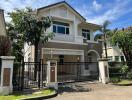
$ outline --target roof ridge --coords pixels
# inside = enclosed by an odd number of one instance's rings
[[[42,7],[36,9],[39,9],[37,10],[45,8],[59,4],[64,3],[66,3],[66,1],[62,1],[58,2],[52,3]]]

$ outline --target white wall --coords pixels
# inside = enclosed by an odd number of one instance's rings
[[[24,61],[27,62],[28,62],[28,58],[30,58],[30,62],[34,62],[34,53],[35,49],[34,51],[34,46],[29,46],[26,42],[24,45]]]
[[[108,57],[112,56],[112,61],[115,61],[115,56],[124,56],[123,52],[121,51],[122,50],[117,47],[113,47],[115,46],[111,47],[107,47],[107,51]],[[105,51],[103,47],[103,56],[105,56]],[[120,57],[119,60],[121,61]]]
[[[76,15],[74,14],[76,13],[72,13],[74,12],[70,10],[70,9],[63,5],[62,7],[62,5],[60,6],[53,7],[49,9],[44,10],[46,9],[43,9],[38,11],[38,15],[39,17],[46,16],[52,16],[53,20],[59,21],[67,23],[69,23],[70,27],[70,31],[69,29],[70,33],[69,34],[72,38],[74,35],[74,37],[73,41],[70,42],[78,42],[78,39],[75,38],[78,38],[79,35],[77,34],[79,34],[78,29],[78,24],[80,24],[82,22],[80,18]],[[47,31],[47,33],[54,31],[52,29],[52,25]],[[70,41],[68,39],[70,38],[68,37],[63,36],[68,40],[64,40],[66,41]],[[57,40],[57,38],[54,39]],[[61,41],[63,40],[58,40]],[[82,42],[84,41],[79,41]],[[81,39],[80,37],[79,39]]]

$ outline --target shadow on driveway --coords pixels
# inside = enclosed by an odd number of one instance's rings
[[[71,83],[73,84],[60,84],[59,86],[58,93],[61,94],[64,92],[70,92],[68,93],[73,92],[88,92],[92,90],[91,88],[88,88],[84,86],[81,84],[77,84]]]

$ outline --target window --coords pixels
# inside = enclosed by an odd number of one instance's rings
[[[124,56],[121,56],[121,61],[125,61],[124,58]]]
[[[62,64],[64,63],[64,55],[60,55],[59,58],[59,63]]]
[[[65,34],[69,34],[69,24],[68,23],[64,23],[55,21],[53,21],[53,32],[56,33]]]
[[[88,30],[82,29],[82,35],[85,39],[90,40],[90,30]]]
[[[56,27],[57,26],[53,25],[53,32],[56,33]]]
[[[66,34],[65,33],[65,27],[58,26],[58,33]]]
[[[119,61],[119,56],[115,56],[115,61]]]

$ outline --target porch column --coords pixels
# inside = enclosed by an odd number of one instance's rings
[[[81,69],[80,67],[81,71],[80,75],[81,74],[82,76],[85,72],[84,73],[85,69],[85,66],[83,65],[81,65]],[[80,55],[80,62],[85,62],[84,59],[84,55]]]
[[[13,91],[12,79],[13,73],[13,65],[15,57],[11,56],[1,56],[0,59],[0,95],[7,95],[12,93]]]
[[[81,55],[80,58],[80,62],[84,62],[84,55]]]
[[[105,84],[109,82],[109,74],[108,63],[108,59],[100,59],[98,60],[99,68],[99,81]]]

